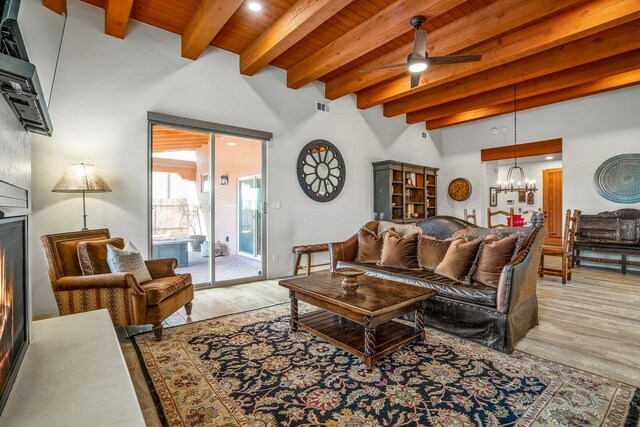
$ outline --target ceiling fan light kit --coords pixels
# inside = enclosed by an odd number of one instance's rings
[[[419,15],[411,18],[409,24],[415,28],[414,44],[412,52],[408,55],[406,64],[392,64],[366,69],[361,69],[360,72],[367,72],[384,69],[400,67],[406,67],[410,73],[410,85],[412,89],[419,85],[422,73],[431,65],[440,65],[479,61],[482,55],[476,54],[470,54],[429,57],[426,48],[426,42],[427,32],[421,29],[422,24],[427,20],[424,16]]]

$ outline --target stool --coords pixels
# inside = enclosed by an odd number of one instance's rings
[[[312,245],[307,245],[293,246],[292,251],[296,256],[296,261],[294,269],[294,276],[298,274],[299,269],[302,268],[306,270],[306,276],[310,276],[311,272],[311,268],[317,266],[311,264],[311,254],[314,253],[324,252],[328,251],[328,244],[316,244]],[[305,267],[300,266],[301,262],[302,255],[307,254],[307,262]]]

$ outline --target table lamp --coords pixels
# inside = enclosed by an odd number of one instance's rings
[[[83,209],[83,227],[82,231],[88,230],[86,220],[87,219],[86,208],[85,193],[94,193],[111,192],[112,190],[100,174],[98,174],[94,165],[81,163],[79,164],[73,164],[69,165],[63,174],[59,179],[51,191],[63,193],[82,193]]]

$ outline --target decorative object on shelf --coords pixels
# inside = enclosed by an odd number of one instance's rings
[[[414,185],[412,179],[410,178],[408,178],[406,183],[407,183],[408,186],[412,186]]]
[[[529,191],[527,194],[527,204],[529,205],[533,205],[534,203],[534,197],[535,199],[534,193],[533,191]]]
[[[498,180],[497,185],[497,192],[506,192],[533,191],[533,192],[537,191],[535,179],[531,181],[525,177],[524,170],[517,163],[518,154],[517,149],[517,97],[516,86],[514,83],[514,165],[509,168],[505,182]],[[518,179],[518,181],[514,183],[514,179]]]
[[[470,197],[472,190],[471,183],[467,179],[460,177],[452,180],[449,185],[448,190],[449,197],[456,201],[465,201]]]
[[[526,196],[527,192],[524,190],[519,190],[518,193],[518,202],[521,203],[525,203],[526,201]]]
[[[221,175],[219,179],[220,183],[220,185],[227,185],[229,183],[229,179],[228,175]]]
[[[492,207],[496,207],[498,203],[497,200],[497,188],[495,187],[490,187],[490,195],[489,206]]]
[[[342,287],[344,291],[351,294],[355,292],[359,285],[357,277],[365,274],[366,270],[360,268],[350,267],[341,267],[333,269],[335,273],[344,277],[341,283]]]
[[[86,202],[85,193],[103,193],[112,191],[108,184],[96,170],[95,166],[90,164],[81,163],[79,164],[73,164],[69,165],[63,174],[59,179],[51,191],[63,193],[82,193],[83,213],[83,226],[82,231],[88,230],[87,225]]]
[[[333,144],[328,141],[319,139],[308,143],[300,152],[297,163],[297,170],[298,180],[301,187],[305,194],[313,200],[319,202],[327,202],[333,200],[339,195],[343,188],[346,177],[346,168],[344,160],[340,152]]]
[[[601,164],[596,171],[594,177],[594,185],[597,192],[604,198],[612,202],[628,204],[640,202],[640,153],[631,153],[614,156],[610,158]]]

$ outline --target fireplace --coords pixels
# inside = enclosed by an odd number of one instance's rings
[[[27,229],[28,213],[26,206],[26,191],[22,190],[25,196],[23,201],[14,197],[6,197],[0,191],[0,203],[6,203],[9,198],[12,205],[8,207],[0,206],[0,413],[3,409],[28,345],[28,328],[29,324],[28,313],[28,278]],[[7,188],[7,184],[0,181],[0,190]],[[11,191],[12,196],[21,192]]]

